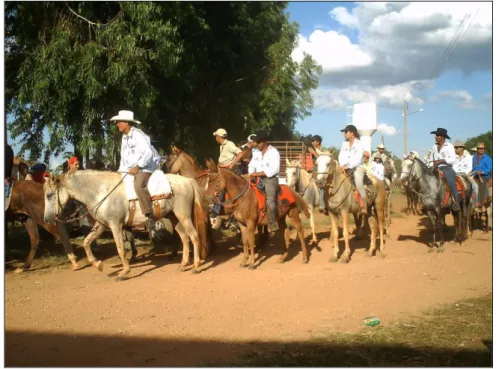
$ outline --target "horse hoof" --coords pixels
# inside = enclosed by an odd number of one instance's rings
[[[442,248],[438,248],[437,251],[437,253],[443,253],[444,251],[444,249]]]
[[[242,263],[239,265],[241,268],[247,268],[248,266],[248,264]]]
[[[348,264],[350,262],[348,261],[350,260],[346,259],[343,258],[339,260],[338,263],[344,264]]]
[[[118,282],[121,281],[125,281],[129,278],[125,276],[120,276],[116,278],[117,283]]]
[[[72,266],[72,271],[76,271],[80,269],[79,265],[77,264],[76,264]]]
[[[309,262],[309,260],[302,260],[302,264],[308,264]]]
[[[192,274],[199,274],[200,272],[200,270],[198,269],[192,269]]]
[[[19,274],[24,272],[26,270],[23,268],[17,268],[14,272],[14,273]]]
[[[334,263],[337,262],[338,259],[335,257],[331,257],[329,260],[330,263]]]
[[[256,269],[256,265],[254,264],[252,264],[247,267],[249,268],[247,269],[254,270]]]
[[[137,256],[132,256],[129,260],[129,262],[130,264],[135,263],[139,260],[135,257]]]
[[[368,251],[365,252],[365,257],[370,258],[373,256],[372,253],[371,253]]]
[[[428,253],[432,253],[436,250],[435,249],[431,247],[428,249]]]
[[[278,262],[279,264],[283,264],[284,262],[284,260],[283,259],[279,259]]]
[[[381,259],[382,258],[386,258],[387,254],[386,253],[380,252]]]
[[[94,265],[97,269],[98,271],[102,272],[103,270],[103,263],[102,261],[98,261],[94,263]]]
[[[180,265],[178,269],[180,272],[185,272],[187,270],[185,265]]]

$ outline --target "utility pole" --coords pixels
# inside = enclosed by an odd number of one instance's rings
[[[408,102],[406,101],[404,101],[404,111],[403,115],[404,121],[404,154],[407,155],[407,118],[408,106]]]

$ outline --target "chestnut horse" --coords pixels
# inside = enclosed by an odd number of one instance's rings
[[[218,168],[218,172],[210,173],[210,182],[215,183],[215,189],[213,194],[215,199],[221,189],[226,189],[230,204],[225,204],[225,206],[232,207],[234,215],[240,227],[243,241],[244,254],[240,266],[252,269],[256,269],[255,258],[255,231],[258,225],[268,225],[268,213],[259,221],[260,212],[258,198],[255,190],[252,189],[249,182],[244,178],[231,170],[226,168]],[[297,235],[300,240],[302,251],[302,259],[303,263],[308,263],[309,259],[308,250],[305,242],[303,229],[300,217],[300,211],[308,218],[310,217],[307,204],[300,195],[286,185],[282,185],[292,194],[294,201],[292,204],[278,207],[278,221],[280,226],[282,226],[286,217],[297,231]],[[288,250],[290,243],[289,230],[287,226],[284,233],[285,243],[285,249],[279,261],[280,263],[284,262],[288,254]],[[216,170],[216,166],[212,159],[206,162],[209,169]]]

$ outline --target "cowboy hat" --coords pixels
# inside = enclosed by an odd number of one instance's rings
[[[377,148],[380,149],[385,149],[384,143],[383,145],[382,143],[378,145]]]
[[[117,115],[111,118],[111,121],[118,121],[133,122],[137,124],[141,124],[141,122],[137,120],[134,119],[134,114],[132,111],[122,110],[121,110]]]
[[[443,128],[437,128],[437,130],[435,131],[430,132],[430,134],[435,134],[436,136],[440,136],[444,137],[448,139],[452,139],[447,135],[447,130]]]
[[[378,152],[373,155],[373,160],[376,159],[381,159],[382,162],[383,160],[383,159],[380,153]]]
[[[410,151],[409,155],[410,153],[410,155],[412,154],[415,156],[413,157],[419,158],[419,155],[417,151]]]
[[[225,129],[221,128],[217,129],[213,134],[213,136],[219,136],[224,138],[227,137],[227,131]]]
[[[263,142],[264,142],[268,141],[269,137],[268,133],[267,133],[264,131],[259,131],[255,136],[254,141],[258,143]]]
[[[459,147],[463,147],[464,149],[465,145],[462,141],[458,140],[454,143],[454,147],[456,148]]]
[[[486,147],[484,143],[483,142],[479,142],[476,147],[478,149],[483,148],[485,149]]]

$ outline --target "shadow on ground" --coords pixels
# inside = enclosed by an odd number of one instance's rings
[[[339,344],[332,342],[296,342],[290,343],[268,342],[226,342],[207,340],[138,338],[134,337],[44,333],[38,333],[6,330],[5,340],[5,366],[38,366],[69,367],[92,366],[321,366],[492,366],[491,341],[483,340],[483,349],[474,351],[463,349],[441,349],[433,348],[415,349],[402,344],[378,345],[357,343]]]

